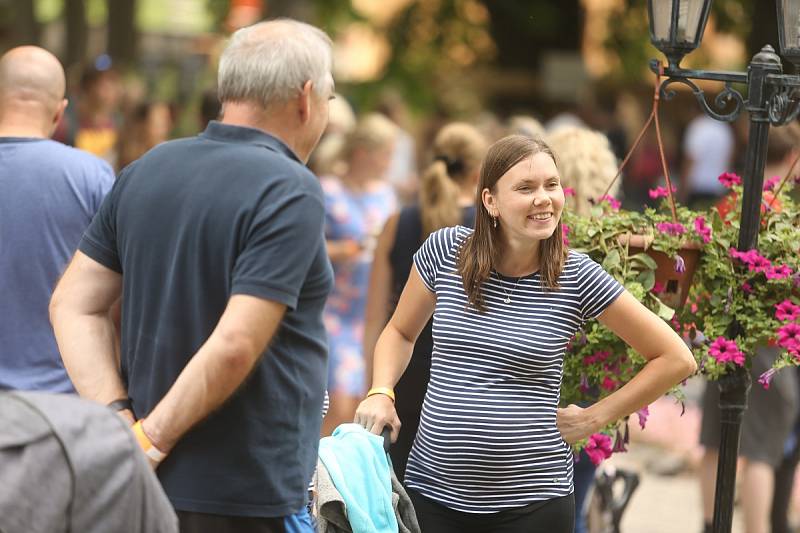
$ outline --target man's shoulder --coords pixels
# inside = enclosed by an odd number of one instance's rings
[[[62,160],[67,163],[80,164],[105,169],[111,169],[109,163],[95,155],[52,139],[45,139],[35,145],[40,156],[45,157],[51,154],[55,157],[63,158]]]
[[[196,136],[172,140],[158,145],[149,151],[142,159],[183,157],[188,153],[196,152],[202,157],[207,158],[204,163],[215,164],[228,167],[235,164],[238,169],[243,170],[267,177],[279,177],[284,175],[299,176],[319,186],[319,180],[306,166],[294,159],[266,145],[228,140],[222,142],[199,135]],[[215,151],[214,146],[220,148]]]
[[[30,156],[40,168],[44,165],[51,165],[63,170],[64,174],[83,178],[90,181],[114,182],[114,171],[108,162],[92,154],[51,139],[45,139],[30,146],[34,149],[29,151]]]

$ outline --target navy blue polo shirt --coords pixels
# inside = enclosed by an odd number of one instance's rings
[[[320,315],[334,279],[324,244],[324,201],[318,180],[281,141],[259,130],[212,122],[201,136],[161,144],[124,169],[80,243],[80,250],[103,265],[123,274],[121,368],[137,417],[145,417],[165,395],[187,363],[209,337],[233,294],[246,294],[286,304],[287,312],[269,347],[241,388],[219,409],[185,435],[157,471],[166,492],[177,510],[241,516],[282,516],[299,511],[306,502],[308,485],[316,463],[327,362],[326,334]]]

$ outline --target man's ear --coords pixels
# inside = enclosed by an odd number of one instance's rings
[[[66,109],[68,105],[68,101],[66,98],[61,100],[57,107],[52,119],[51,129],[50,136],[54,133],[58,125],[61,121],[64,115]]]
[[[301,124],[305,124],[310,120],[312,111],[313,85],[312,81],[308,80],[304,84],[300,92],[297,97],[298,113],[301,123]]]

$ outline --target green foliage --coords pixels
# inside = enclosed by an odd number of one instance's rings
[[[665,200],[658,210],[649,209],[642,213],[617,211],[606,202],[594,207],[589,218],[581,218],[568,212],[563,216],[571,248],[586,253],[625,286],[627,290],[645,306],[671,325],[692,347],[701,371],[710,379],[716,379],[734,368],[735,362],[722,360],[710,353],[711,344],[720,337],[735,341],[744,356],[740,363],[749,366],[758,346],[776,342],[778,328],[790,322],[800,324],[800,316],[793,319],[779,318],[776,314],[776,306],[787,300],[800,306],[800,205],[792,196],[793,184],[788,184],[771,205],[772,193],[766,191],[759,237],[759,253],[769,264],[762,262],[760,270],[748,267],[731,252],[738,240],[742,187],[735,185],[726,201],[702,214],[677,206],[677,218],[686,230],[681,236],[669,234],[658,227],[660,223],[672,221]],[[610,394],[628,382],[645,365],[645,360],[597,321],[590,321],[573,339],[565,357],[561,398],[562,404],[594,402]],[[651,239],[650,249],[664,252],[668,257],[676,257],[685,243],[692,242],[702,246],[702,255],[693,279],[688,302],[677,312],[660,299],[655,277],[656,263],[647,253],[633,253],[624,237],[630,234],[644,235]],[[780,345],[782,353],[769,375],[782,368],[800,365],[800,354]],[[621,420],[604,429],[603,433],[619,439],[626,420]],[[683,394],[677,386],[669,393],[679,401]],[[785,267],[782,274],[773,269]],[[740,329],[734,330],[734,319]]]
[[[563,222],[569,229],[568,237],[570,248],[587,254],[623,285],[635,297],[649,309],[666,321],[671,323],[676,311],[660,300],[656,291],[656,261],[647,253],[633,250],[628,240],[631,235],[640,235],[651,241],[649,249],[665,252],[670,257],[675,257],[687,241],[702,244],[700,236],[692,230],[696,214],[681,206],[677,210],[678,219],[688,231],[683,236],[671,235],[657,229],[657,224],[673,222],[668,209],[649,209],[643,213],[616,210],[606,201],[593,208],[591,217],[584,218],[566,211]],[[616,335],[596,321],[590,321],[572,342],[566,356],[561,398],[564,404],[594,401],[603,398],[629,381],[644,364],[644,360]]]
[[[445,103],[457,106],[458,102],[443,96],[444,80],[454,81],[459,73],[490,58],[493,51],[492,41],[488,33],[488,17],[482,3],[477,0],[441,0],[433,3],[414,0],[398,12],[384,28],[374,28],[387,38],[391,54],[382,74],[376,80],[350,85],[336,81],[360,109],[374,107],[386,87],[400,91],[412,109],[420,111],[431,111]],[[315,20],[335,39],[338,33],[353,22],[367,22],[364,17],[354,10],[348,0],[315,0]]]
[[[792,275],[777,278],[766,266],[761,269],[748,267],[743,261],[733,258],[731,250],[737,244],[741,203],[734,200],[742,196],[742,186],[733,186],[730,203],[735,207],[729,211],[712,208],[709,215],[713,230],[713,239],[706,247],[690,295],[690,304],[683,309],[680,317],[691,337],[697,339],[695,351],[705,374],[711,379],[716,379],[734,366],[733,362],[719,362],[709,354],[709,347],[714,340],[720,337],[731,339],[733,335],[732,325],[735,319],[741,331],[734,340],[745,356],[745,362],[748,366],[758,347],[776,342],[778,328],[787,322],[776,317],[776,306],[787,299],[795,304],[800,304],[800,205],[791,197],[792,183],[780,193],[770,208],[771,194],[765,194],[757,252],[773,267],[787,266]],[[798,365],[797,357],[783,346],[781,356],[775,364],[775,369]]]

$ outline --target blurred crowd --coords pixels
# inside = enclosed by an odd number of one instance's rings
[[[368,389],[371,351],[402,288],[394,280],[406,280],[411,254],[427,235],[439,228],[459,224],[472,225],[479,166],[487,146],[506,135],[517,134],[544,140],[556,153],[563,186],[571,190],[566,208],[587,216],[594,202],[607,194],[619,200],[626,209],[641,210],[658,202],[649,191],[665,184],[655,131],[648,131],[621,176],[618,168],[644,123],[649,102],[629,92],[594,98],[592,104],[563,110],[548,117],[522,112],[503,117],[487,111],[473,117],[453,117],[452,121],[415,115],[397,91],[386,91],[373,109],[355,109],[341,93],[330,102],[329,123],[308,165],[321,182],[325,198],[326,248],[334,270],[334,289],[326,303],[324,317],[330,348],[328,379],[330,406],[321,431],[327,436],[340,424],[352,421],[357,406]],[[117,173],[152,148],[174,136],[178,114],[187,111],[181,104],[152,98],[138,84],[130,83],[103,57],[84,70],[67,92],[69,103],[52,138],[103,158]],[[682,111],[664,121],[664,150],[678,199],[693,208],[705,208],[718,202],[726,192],[716,177],[725,172],[741,170],[747,141],[746,121],[730,125],[698,114],[684,116]],[[770,493],[772,471],[783,461],[783,446],[795,421],[797,383],[786,384],[788,401],[764,407],[768,411],[785,413],[785,430],[775,432],[774,455],[754,458],[757,466],[745,471],[744,480],[756,515],[768,513],[770,504],[757,496]],[[417,424],[430,362],[430,346],[426,355],[414,358],[408,373],[410,391],[397,396],[413,402],[403,419],[408,428],[394,449],[395,463],[403,466]],[[800,146],[800,129],[796,124],[772,133],[765,177],[784,174]],[[211,87],[203,95],[194,119],[198,133],[219,116],[220,105]],[[704,484],[707,514],[712,510],[714,454],[704,461]]]

